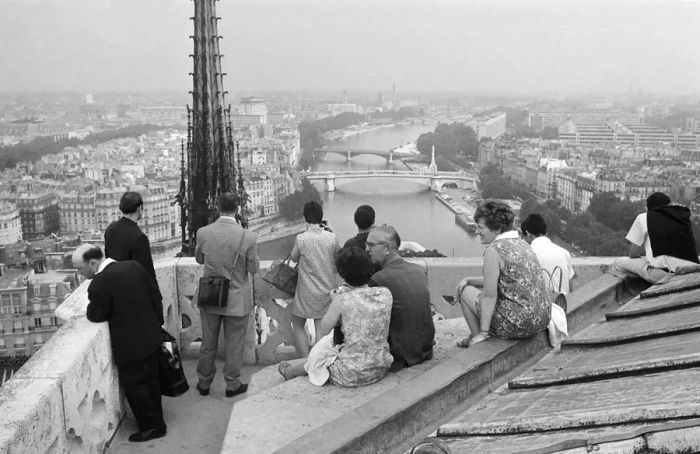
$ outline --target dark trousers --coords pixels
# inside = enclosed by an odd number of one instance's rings
[[[126,398],[138,424],[140,431],[164,427],[159,376],[159,350],[140,360],[118,366],[119,382],[124,391]]]
[[[198,384],[201,389],[209,389],[216,373],[215,360],[217,351],[220,328],[223,323],[225,349],[225,357],[224,376],[226,383],[226,389],[233,391],[241,387],[241,372],[247,328],[250,314],[242,317],[221,315],[209,313],[204,307],[200,307],[200,312],[202,331],[202,341],[199,356],[197,370],[199,380]]]

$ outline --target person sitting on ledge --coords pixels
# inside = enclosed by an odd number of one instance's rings
[[[384,377],[393,361],[387,341],[391,314],[392,300],[391,292],[386,287],[368,287],[373,268],[372,261],[366,252],[358,248],[342,248],[336,260],[336,268],[347,285],[331,291],[331,303],[327,313],[320,322],[319,340],[312,348],[307,359],[296,360],[293,364],[286,361],[281,362],[278,369],[281,375],[287,380],[308,374],[309,380],[313,385],[322,386],[329,380],[333,384],[344,387],[355,387],[367,385],[378,381]],[[332,329],[342,317],[343,345],[333,345]]]
[[[692,226],[690,219],[691,213],[687,207],[676,204],[672,204],[670,199],[665,193],[658,192],[649,196],[646,201],[647,212],[637,216],[626,237],[630,244],[628,258],[619,258],[614,263],[612,274],[623,276],[635,275],[652,284],[658,283],[675,272],[677,268],[695,265],[699,263]]]
[[[384,286],[390,290],[393,299],[389,337],[390,352],[395,360],[389,371],[394,372],[432,358],[435,332],[431,309],[430,296],[426,272],[421,266],[406,261],[397,254],[401,241],[397,232],[392,226],[379,226],[371,230],[366,242],[366,246],[372,260],[379,269],[372,277],[369,286]]]
[[[531,247],[519,237],[518,231],[513,229],[514,213],[508,205],[501,201],[487,200],[477,208],[474,217],[482,244],[488,245],[484,253],[482,277],[467,277],[457,285],[457,298],[470,330],[470,336],[460,341],[457,345],[465,348],[485,340],[491,335],[503,338],[527,338],[548,327],[551,316],[551,303],[548,297],[545,281],[537,257]]]

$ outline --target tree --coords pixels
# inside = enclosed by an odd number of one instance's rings
[[[446,157],[455,156],[465,156],[474,160],[478,159],[478,145],[475,132],[471,127],[461,123],[445,124],[447,123],[441,123],[436,126],[434,132],[424,133],[417,139],[416,144],[418,151],[429,156],[432,151],[432,147],[435,146],[435,153]]]
[[[279,212],[284,218],[290,221],[294,221],[300,219],[303,215],[303,208],[306,203],[311,201],[315,201],[322,205],[320,193],[306,177],[301,178],[301,190],[297,190],[283,199],[279,203]]]

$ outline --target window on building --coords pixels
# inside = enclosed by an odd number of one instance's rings
[[[58,318],[56,317],[51,317],[51,323],[53,326],[57,326],[59,325]]]
[[[22,332],[24,331],[23,326],[21,321],[14,321],[13,326],[13,332]]]
[[[16,337],[14,340],[14,348],[16,349],[20,348],[24,348],[26,347],[25,343],[25,339],[22,337]]]
[[[40,318],[34,318],[34,326],[37,327],[41,327],[42,325],[42,319]]]

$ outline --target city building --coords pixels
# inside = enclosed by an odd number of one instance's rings
[[[477,136],[477,141],[483,138],[496,139],[505,133],[507,124],[506,119],[506,115],[503,111],[489,115],[487,118],[478,118],[474,120],[474,129]]]
[[[0,201],[0,245],[9,244],[14,243],[22,239],[22,225],[19,211],[16,205],[11,203]]]
[[[59,213],[58,198],[55,194],[49,193],[26,193],[19,196],[16,203],[20,214],[23,237],[28,240],[40,239],[59,232],[60,230],[60,218]]]
[[[59,203],[60,221],[60,228],[61,234],[69,234],[87,232],[92,232],[97,230],[97,221],[95,201],[95,193],[91,192],[81,193],[74,191],[60,195]]]

